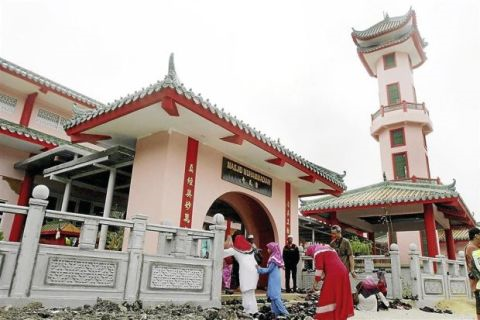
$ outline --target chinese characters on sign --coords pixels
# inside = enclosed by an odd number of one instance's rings
[[[241,165],[233,161],[223,157],[222,174],[222,179],[235,184],[259,193],[267,196],[271,197],[272,193],[272,179],[266,176]]]
[[[286,242],[288,236],[291,232],[291,228],[290,224],[291,220],[291,187],[290,183],[286,182],[285,187],[285,232]]]
[[[198,151],[198,141],[197,141],[189,137],[188,141],[185,168],[183,191],[181,213],[180,227],[191,228],[192,222],[193,205],[194,197],[195,184],[196,174],[196,170]]]

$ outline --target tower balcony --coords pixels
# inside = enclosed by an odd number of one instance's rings
[[[405,124],[409,123],[416,124],[423,126],[425,134],[427,134],[433,131],[432,123],[429,116],[429,112],[424,103],[416,103],[403,101],[399,103],[386,106],[382,106],[375,113],[371,115],[372,124],[371,125],[371,135],[377,139],[380,131],[393,127],[398,124],[402,123]]]

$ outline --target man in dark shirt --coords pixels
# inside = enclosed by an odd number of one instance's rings
[[[342,235],[342,231],[341,227],[337,225],[333,225],[331,229],[331,234],[333,239],[330,244],[330,245],[337,253],[343,263],[351,275],[355,278],[356,276],[354,270],[354,258],[352,248],[350,243],[348,239],[344,238]]]
[[[295,292],[297,288],[296,283],[296,279],[297,265],[299,261],[300,257],[299,250],[297,246],[293,242],[293,236],[288,235],[287,239],[287,243],[284,247],[283,252],[283,257],[285,265],[286,288],[286,292],[291,292],[290,287],[290,274],[293,279],[293,292]]]

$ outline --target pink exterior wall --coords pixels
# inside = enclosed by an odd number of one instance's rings
[[[410,66],[408,54],[400,52],[396,52],[396,67],[384,70],[383,57],[380,58],[377,62],[377,75],[379,91],[379,97],[380,105],[385,106],[389,104],[388,101],[387,92],[386,88],[388,84],[399,82],[401,100],[404,100],[410,102],[415,102],[413,86],[414,85],[413,78],[413,72]]]
[[[133,168],[129,200],[127,212],[127,219],[137,214],[147,215],[149,223],[158,223],[169,221],[175,226],[179,226],[182,197],[182,190],[186,156],[187,136],[174,132],[160,132],[137,141],[136,152]],[[213,202],[226,193],[235,192],[248,196],[265,209],[273,229],[275,239],[283,246],[285,239],[285,182],[269,175],[273,180],[272,197],[268,197],[222,180],[221,175],[223,154],[217,150],[200,143],[198,153],[192,223],[192,229],[202,229],[206,214]],[[295,241],[298,241],[298,195],[295,189],[292,189],[291,194],[292,211],[291,216],[291,227]],[[156,248],[157,238],[152,234],[147,234],[146,247],[147,252],[153,252]],[[227,156],[227,157],[257,171],[262,172],[255,167]],[[255,217],[250,217],[245,222],[246,227],[255,222]],[[233,205],[243,210],[244,203],[235,203],[233,199]]]
[[[425,149],[422,128],[420,125],[410,124],[400,124],[381,131],[379,135],[380,152],[382,165],[382,169],[386,174],[387,179],[391,180],[394,179],[393,162],[392,155],[398,153],[407,152],[409,175],[418,177],[427,178],[428,176],[428,167],[426,158],[427,154],[427,150]],[[405,145],[403,146],[391,147],[390,130],[403,127],[405,131]]]
[[[13,113],[7,112],[0,109],[0,118],[16,123],[19,123],[20,121],[21,116],[26,97],[24,95],[0,85],[0,93],[7,96],[17,99],[17,103],[15,109]]]
[[[464,240],[466,241],[456,241],[455,244],[455,252],[458,259],[458,254],[460,251],[464,251],[466,244],[467,246],[468,241]],[[447,257],[448,256],[447,253],[446,243],[444,242],[440,242],[440,250],[441,254]]]
[[[29,124],[30,128],[40,131],[65,140],[70,141],[70,137],[66,134],[62,127],[54,128],[44,124],[44,123],[40,122],[37,116],[40,108],[49,111],[58,115],[66,119],[70,119],[74,113],[68,112],[57,107],[44,103],[39,99],[37,99],[34,105]]]
[[[6,201],[8,203],[13,204],[17,204],[18,197],[17,190],[11,189],[16,187],[20,188],[20,184],[24,177],[24,171],[13,169],[13,164],[19,161],[26,159],[29,155],[28,153],[17,150],[0,145],[0,200]],[[8,238],[14,215],[8,214],[3,215],[1,230],[4,232],[4,237]],[[13,184],[11,185],[7,182],[7,179]]]

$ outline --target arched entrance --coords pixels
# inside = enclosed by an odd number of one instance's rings
[[[255,243],[257,247],[263,250],[263,257],[262,266],[265,266],[268,256],[266,246],[269,242],[276,241],[278,238],[277,230],[269,212],[260,201],[249,195],[237,192],[230,192],[224,194],[215,200],[207,212],[207,216],[212,216],[217,213],[222,213],[225,217],[226,221],[230,221],[232,226],[231,235],[234,231],[239,230],[245,235],[253,234],[255,238]],[[259,287],[264,288],[267,282],[267,276],[260,276]]]

